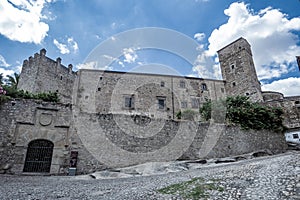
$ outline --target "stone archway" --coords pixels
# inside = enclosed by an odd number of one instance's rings
[[[50,172],[52,157],[54,145],[51,141],[44,139],[37,139],[32,141],[28,144],[28,145],[25,162],[23,172],[46,173]]]

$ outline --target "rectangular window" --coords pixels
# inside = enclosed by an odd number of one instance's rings
[[[164,97],[159,97],[157,98],[158,102],[158,109],[162,110],[165,109],[165,102],[166,98]]]
[[[192,108],[199,108],[200,101],[198,100],[200,99],[194,98],[190,99],[193,101],[191,101],[192,105]]]
[[[134,107],[134,97],[132,96],[126,96],[125,99],[125,108],[129,108],[133,109]]]
[[[180,81],[180,88],[185,88],[185,81],[181,80],[183,81]]]
[[[293,139],[299,139],[299,135],[297,134],[293,134]]]
[[[161,87],[164,87],[165,86],[165,82],[163,81],[161,81]]]

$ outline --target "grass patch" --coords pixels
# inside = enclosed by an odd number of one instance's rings
[[[206,181],[202,178],[194,178],[188,181],[176,184],[174,184],[164,188],[158,190],[159,193],[166,194],[179,195],[184,198],[191,199],[205,199],[209,198],[209,192],[207,191],[213,191],[213,190],[221,192],[225,191],[224,190],[224,188],[220,186],[217,186],[216,183],[218,180],[213,179],[213,180]]]

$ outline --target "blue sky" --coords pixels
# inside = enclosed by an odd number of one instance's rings
[[[112,40],[125,31],[147,27],[154,27],[172,30],[170,38],[175,40],[176,33],[184,35],[198,45],[198,56],[194,63],[190,63],[171,52],[155,48],[141,48],[137,46],[129,46],[123,49],[123,55],[116,57],[105,55],[107,59],[111,59],[113,64],[97,67],[103,69],[109,69],[123,71],[131,71],[138,66],[147,66],[147,70],[150,63],[156,63],[153,67],[155,73],[167,73],[164,66],[172,68],[182,75],[221,79],[216,51],[240,37],[246,38],[252,47],[256,68],[263,90],[279,91],[288,96],[295,95],[300,95],[300,73],[296,63],[295,55],[300,55],[300,0],[261,0],[241,1],[219,0],[92,0],[85,1],[81,0],[1,0],[0,5],[0,73],[9,74],[20,70],[23,61],[44,47],[47,51],[47,56],[55,60],[58,56],[62,58],[62,63],[66,66],[71,62],[76,69],[88,66],[86,60],[104,41]]]

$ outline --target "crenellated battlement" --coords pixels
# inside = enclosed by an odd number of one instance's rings
[[[46,57],[46,50],[41,48],[40,53],[36,53],[28,58],[29,59],[23,61],[22,71],[20,75],[20,81],[19,79],[18,89],[22,89],[28,91],[32,93],[49,92],[49,91],[58,93],[62,102],[66,103],[70,103],[72,94],[73,84],[75,80],[76,74],[73,70],[72,64],[69,64],[68,67],[64,66],[61,62],[62,60],[59,56],[56,60]]]

